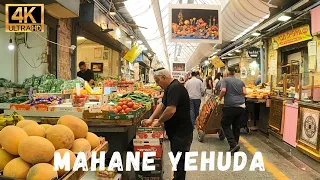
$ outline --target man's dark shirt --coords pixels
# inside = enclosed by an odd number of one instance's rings
[[[209,89],[213,89],[211,88],[213,85],[212,76],[208,76],[206,79],[206,88]],[[210,87],[209,81],[211,81],[211,85]]]
[[[83,73],[84,72],[79,71],[77,74],[77,76],[83,79],[88,82],[92,79],[94,80],[94,74],[89,68],[88,70]]]
[[[165,126],[166,132],[169,137],[176,136],[183,137],[193,132],[192,124],[190,114],[190,102],[188,93],[184,86],[176,80],[175,80],[171,82],[171,83],[165,91],[164,94],[164,98],[163,96],[162,102],[164,106],[163,111],[166,107],[170,106],[174,106],[176,107],[176,111],[172,118],[165,122]]]

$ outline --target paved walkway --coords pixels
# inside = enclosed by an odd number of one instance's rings
[[[187,180],[211,180],[215,179],[219,180],[240,179],[246,180],[261,179],[268,179],[284,180],[288,179],[297,180],[320,180],[320,174],[319,174],[292,156],[276,146],[258,132],[253,132],[249,135],[245,134],[241,136],[241,151],[245,153],[247,157],[247,165],[242,171],[234,172],[233,169],[233,159],[230,169],[222,172],[217,169],[217,165],[215,162],[215,171],[195,171],[187,172]],[[199,155],[196,159],[196,164],[200,169],[201,152],[204,151],[208,152],[212,151],[216,152],[216,160],[218,152],[226,152],[229,147],[226,140],[220,141],[217,135],[206,135],[202,144],[197,139],[197,134],[195,130],[191,151],[198,151]],[[168,152],[170,151],[169,142],[165,140],[164,145],[164,178],[165,180],[172,179],[173,175],[171,168],[171,163],[169,159]],[[261,172],[256,169],[256,171],[249,171],[250,165],[254,155],[257,151],[262,153],[265,167],[265,171]]]

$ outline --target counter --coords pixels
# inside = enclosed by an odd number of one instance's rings
[[[298,105],[289,104],[285,104],[284,121],[283,136],[283,140],[289,144],[294,147],[296,147],[297,143],[296,142],[297,129],[298,119]]]

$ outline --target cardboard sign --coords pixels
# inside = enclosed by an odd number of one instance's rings
[[[164,137],[164,129],[161,127],[137,127],[136,132],[136,138],[139,139],[160,139]]]
[[[159,158],[162,157],[162,147],[159,139],[135,139],[133,140],[134,148],[134,152],[143,152],[139,155],[142,156],[143,156],[144,152],[156,152],[156,154],[155,158]]]

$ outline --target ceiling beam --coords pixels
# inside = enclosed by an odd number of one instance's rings
[[[165,35],[163,25],[161,12],[159,2],[159,0],[150,0],[153,2],[151,3],[153,8],[154,14],[156,18],[159,30],[159,31],[161,38],[162,43],[165,54],[165,56],[168,66],[170,72],[171,70],[171,66],[169,60],[169,58],[167,50]]]

